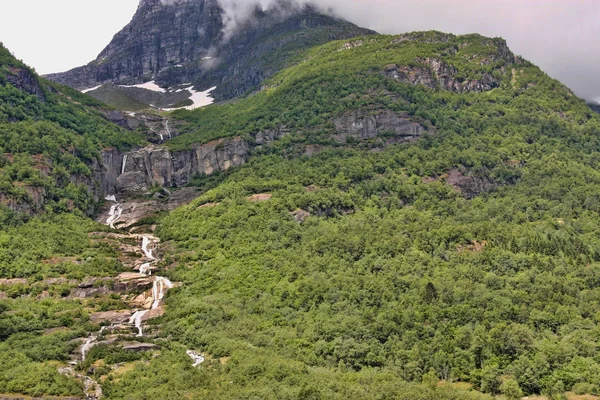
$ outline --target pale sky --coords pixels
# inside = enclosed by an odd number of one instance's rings
[[[400,33],[408,31],[433,29],[460,34],[476,32],[488,36],[502,36],[507,40],[512,50],[540,66],[551,75],[569,86],[581,96],[589,99],[600,98],[600,0],[318,0],[319,4],[333,7],[337,13],[358,24],[385,33]],[[3,16],[0,26],[0,39],[16,56],[35,68],[40,73],[60,72],[90,62],[108,44],[114,34],[128,23],[136,10],[139,0],[0,0]],[[250,2],[253,0],[220,0],[230,2]],[[272,0],[259,0],[264,3]]]

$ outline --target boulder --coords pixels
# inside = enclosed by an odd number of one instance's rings
[[[90,316],[91,321],[96,324],[107,323],[111,325],[126,324],[131,316],[131,311],[127,310],[120,311],[112,311],[92,313]]]

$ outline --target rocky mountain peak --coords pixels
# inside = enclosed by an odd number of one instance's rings
[[[141,0],[138,8],[130,23],[120,31],[94,61],[85,66],[62,73],[48,75],[49,79],[81,90],[108,83],[120,85],[131,85],[154,81],[163,88],[192,83],[199,91],[217,87],[214,94],[217,99],[225,99],[235,97],[259,86],[262,81],[287,65],[289,60],[301,50],[333,40],[366,35],[375,32],[360,28],[350,23],[318,12],[314,7],[298,5],[288,0],[282,0],[271,5],[267,8],[248,6],[236,13],[221,6],[218,0]]]

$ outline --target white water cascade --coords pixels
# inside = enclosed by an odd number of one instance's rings
[[[194,361],[193,366],[194,368],[199,366],[205,362],[205,358],[203,354],[198,353],[192,350],[189,350],[185,353]]]
[[[173,283],[167,278],[156,276],[153,281],[152,296],[153,302],[150,310],[138,310],[130,317],[129,323],[135,326],[138,330],[138,337],[143,337],[143,318],[147,313],[160,307],[160,302],[164,299],[167,290],[174,287]],[[151,274],[150,267],[150,263],[140,266],[140,272],[149,275]],[[142,272],[143,269],[146,272]]]
[[[98,334],[94,335],[90,335],[90,336],[82,347],[81,349],[81,353],[82,361],[85,361],[87,353],[92,349],[97,342],[98,339],[102,334],[106,328],[107,327],[102,327]]]
[[[122,205],[119,203],[115,203],[117,204],[112,205],[109,211],[107,220],[106,221],[106,225],[110,226],[112,229],[116,229],[114,223],[121,217],[123,210]]]
[[[170,130],[169,127],[169,121],[170,120],[166,119],[166,124],[165,126],[168,133],[169,139],[172,139],[172,135]]]
[[[135,326],[138,330],[138,337],[143,336],[143,319],[147,313],[160,307],[160,303],[164,299],[167,290],[173,288],[173,284],[168,278],[157,276],[153,278],[152,296],[153,302],[150,310],[138,310],[130,318],[129,323]],[[152,263],[157,261],[153,254],[153,251],[149,247],[152,242],[149,236],[141,236],[142,240],[141,249],[147,259],[154,260],[152,261],[141,265],[139,270],[141,274],[152,276]]]
[[[121,174],[122,176],[125,172],[127,163],[128,156],[126,153],[123,157],[123,161],[122,165]]]
[[[155,258],[153,255],[153,251],[147,247],[151,244],[151,242],[149,238],[147,236],[143,236],[142,239],[142,250],[146,258],[153,260],[155,260]]]

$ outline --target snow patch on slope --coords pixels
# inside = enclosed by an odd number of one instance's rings
[[[98,89],[103,85],[98,85],[98,86],[82,90],[81,89],[81,93],[86,93],[97,90]]]
[[[214,98],[212,98],[211,93],[218,87],[213,87],[205,91],[199,92],[194,90],[192,85],[190,87],[182,89],[188,91],[191,95],[190,99],[193,101],[193,104],[189,106],[178,108],[174,108],[162,109],[165,111],[172,111],[180,109],[192,110],[210,105],[214,102]]]
[[[167,91],[168,90],[162,88],[155,83],[155,81],[152,81],[141,84],[135,85],[119,85],[119,87],[128,88],[139,88],[148,90],[161,93],[166,93]]]

